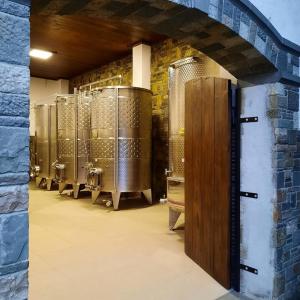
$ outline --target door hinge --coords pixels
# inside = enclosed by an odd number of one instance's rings
[[[240,268],[243,270],[250,272],[256,275],[258,275],[258,270],[252,267],[242,264],[240,264]]]
[[[258,194],[257,193],[247,192],[240,191],[240,196],[244,197],[255,198],[257,199],[258,198]]]
[[[254,117],[248,117],[240,118],[240,123],[247,123],[254,122],[258,122],[258,117],[256,116]]]

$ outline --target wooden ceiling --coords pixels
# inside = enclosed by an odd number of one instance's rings
[[[31,76],[53,79],[63,78],[67,79],[87,71],[121,58],[131,53],[132,46],[142,41],[151,44],[161,41],[166,37],[148,31],[138,27],[114,21],[103,20],[96,18],[81,16],[70,15],[60,16],[51,16],[31,15],[31,48],[36,48],[50,51],[56,53],[48,60],[43,61],[32,57],[30,65]]]

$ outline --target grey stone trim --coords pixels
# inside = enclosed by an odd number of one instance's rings
[[[13,64],[3,63],[0,62],[0,81],[1,83],[0,88],[0,92],[5,93],[19,94],[24,95],[28,95],[29,93],[29,89],[30,77],[29,68],[26,66],[21,66]]]
[[[29,116],[29,96],[27,95],[23,95],[7,93],[1,93],[0,91],[0,115],[3,116],[18,116],[28,118]]]
[[[23,300],[28,298],[28,191],[27,185],[29,178],[29,118],[29,58],[29,1],[18,1],[0,0],[0,21],[1,25],[0,46],[0,143],[0,229],[0,299],[5,299]]]
[[[0,174],[28,172],[29,168],[29,142],[28,140],[29,132],[27,128],[4,127],[0,126],[0,146],[1,144],[0,153],[0,163],[1,167],[0,170]]]
[[[0,276],[0,299],[3,300],[9,300],[7,299],[16,300],[24,300],[28,298],[27,292],[28,290],[28,271],[23,271],[15,273],[14,273],[3,276]]]
[[[273,298],[277,300],[290,299],[296,299],[300,294],[300,282],[299,278],[300,272],[300,130],[292,128],[293,116],[299,109],[299,90],[286,85],[276,85],[273,90],[270,96],[270,108],[267,116],[272,120],[275,140],[273,147],[273,167],[276,180],[277,195],[274,201],[274,210],[273,214],[275,223],[273,237],[273,246],[275,250],[275,263],[274,261],[275,272]]]
[[[0,38],[0,61],[4,61],[8,63],[29,66],[29,54],[30,26],[28,18],[24,18],[6,13],[0,12],[1,33]],[[12,9],[6,5],[4,8],[6,11],[10,11]],[[9,2],[8,0],[3,3]],[[23,11],[18,12],[19,14]]]
[[[284,83],[288,83],[300,86],[299,69],[300,46],[297,45],[282,38],[278,32],[268,20],[247,0],[219,0],[218,2],[211,0],[210,3],[211,8],[209,12],[213,12],[215,9],[222,10],[222,15],[210,13],[209,16],[221,22],[228,27],[236,32],[251,44],[275,66],[280,72],[280,81]],[[230,13],[227,11],[235,11],[235,17]],[[241,14],[242,18],[237,20],[236,16]]]
[[[22,184],[28,184],[29,180],[29,171],[22,173],[10,173],[0,174],[0,186],[8,186]]]
[[[0,276],[3,275],[16,272],[22,270],[27,269],[28,265],[28,215],[27,210],[23,212],[17,212],[5,214],[0,214]]]
[[[139,26],[187,43],[194,48],[203,52],[220,64],[236,77],[251,82],[255,79],[256,75],[275,73],[281,82],[300,86],[299,71],[299,65],[300,47],[283,39],[266,18],[247,0],[148,0],[140,1],[136,0],[100,1],[95,0],[83,1],[73,1],[69,0],[63,1],[48,0],[35,4],[32,8],[33,13],[47,15],[75,14],[104,18],[114,18],[133,25]],[[259,84],[266,83],[267,76],[261,76]]]
[[[26,1],[19,0],[21,1],[7,0],[0,0],[0,11],[4,12],[5,13],[20,17],[27,18],[30,16],[30,6],[23,3],[21,2],[31,2],[28,0],[29,1],[24,0]]]
[[[28,186],[29,185],[26,184],[22,185],[0,186],[0,214],[5,213],[10,213],[10,212],[26,210],[28,209]]]
[[[29,119],[26,117],[4,116],[0,116],[0,126],[15,127],[22,127],[29,128]]]
[[[31,0],[10,0],[10,2],[15,2],[15,3],[30,7],[31,3]]]

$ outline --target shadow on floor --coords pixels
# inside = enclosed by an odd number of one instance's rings
[[[232,291],[227,294],[223,296],[216,299],[217,300],[253,300],[249,298],[241,295],[238,293],[234,291]]]

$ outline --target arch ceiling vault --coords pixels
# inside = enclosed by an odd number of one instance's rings
[[[190,45],[211,57],[239,79],[255,83],[273,82],[278,81],[294,85],[300,86],[299,66],[300,47],[281,37],[269,21],[247,0],[79,0],[75,1],[69,0],[32,0],[32,14],[53,15],[81,15],[119,20],[126,23],[142,27],[157,33],[166,35],[172,38],[184,40]],[[29,0],[17,0],[23,2]]]

